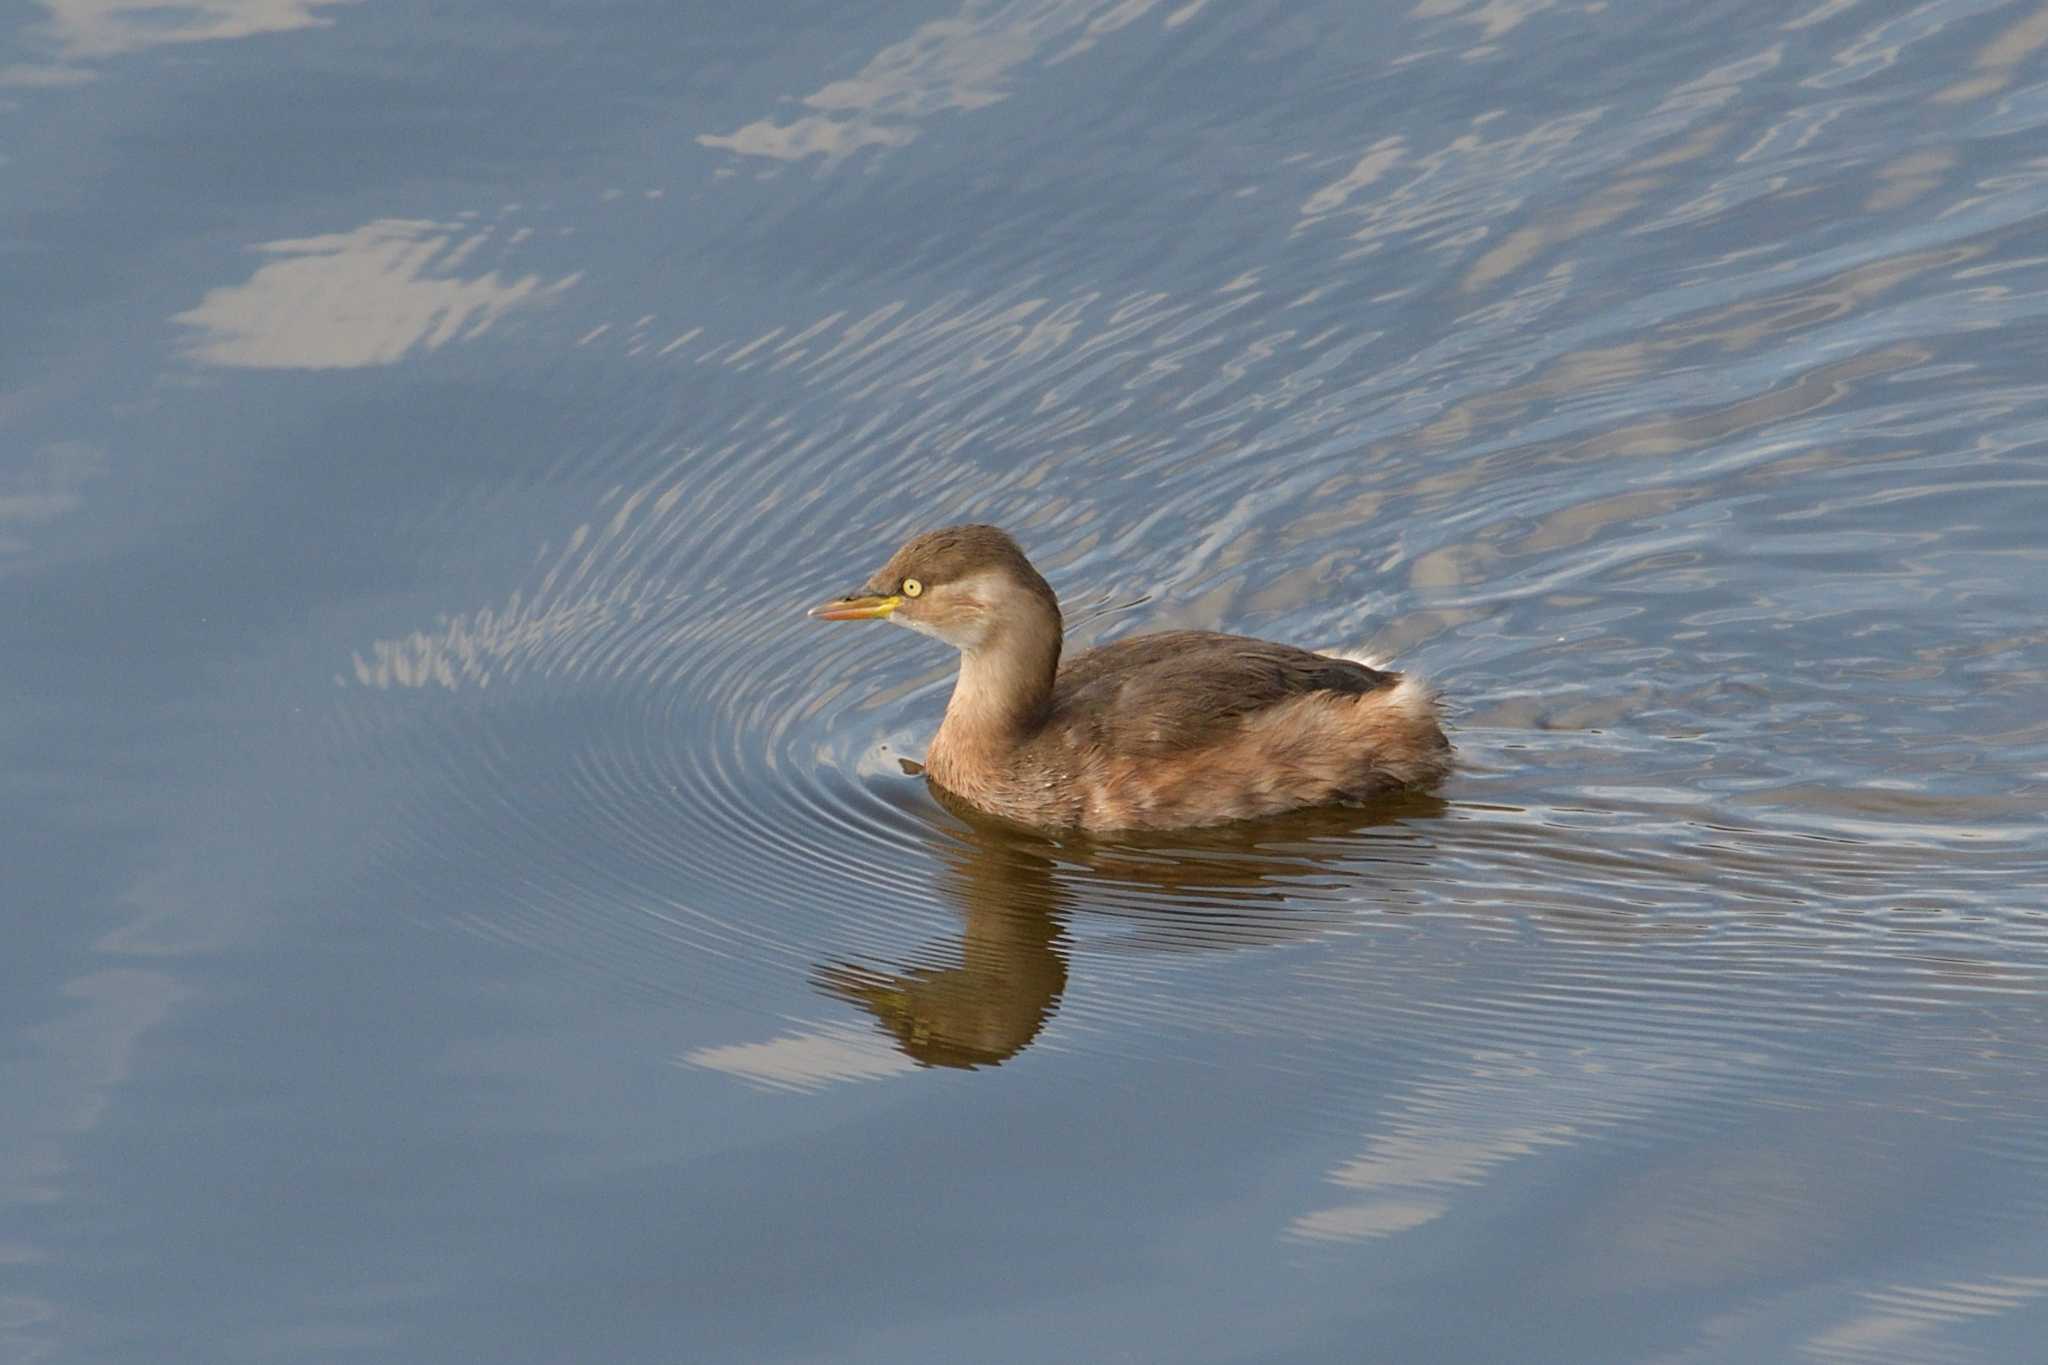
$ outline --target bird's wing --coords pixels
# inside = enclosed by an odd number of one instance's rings
[[[1360,695],[1394,685],[1399,675],[1287,645],[1240,636],[1194,631],[1178,631],[1133,637],[1089,650],[1062,666],[1055,683],[1054,712],[1067,726],[1086,730],[1096,742],[1122,752],[1164,754],[1212,743],[1228,723],[1296,697],[1316,693]]]

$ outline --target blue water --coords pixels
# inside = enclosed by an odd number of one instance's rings
[[[2027,3],[1269,4],[1079,0],[886,6],[43,0],[0,21],[0,887],[0,1361],[2023,1361],[2048,1333],[2048,628],[2048,9]],[[1178,838],[1050,842],[962,824],[908,774],[945,705],[952,659],[930,639],[803,618],[917,530],[969,518],[1007,525],[1063,596],[1074,646],[1168,625],[1224,629],[1389,658],[1444,689],[1462,766],[1434,795]]]

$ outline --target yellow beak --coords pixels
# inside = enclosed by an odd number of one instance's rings
[[[834,621],[885,619],[905,600],[899,595],[882,596],[862,596],[842,598],[811,608],[807,614],[816,619]]]

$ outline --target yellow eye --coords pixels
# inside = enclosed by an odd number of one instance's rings
[[[917,598],[922,594],[924,587],[920,580],[914,577],[905,579],[902,584],[901,591],[902,595],[909,598]]]

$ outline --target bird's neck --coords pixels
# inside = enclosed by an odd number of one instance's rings
[[[974,648],[963,651],[955,689],[927,759],[936,768],[981,767],[1001,761],[1003,756],[1042,727],[1048,715],[1061,651],[1061,624],[1056,614],[1049,612],[1010,622]]]

